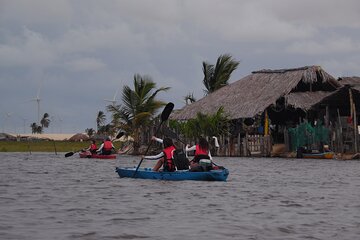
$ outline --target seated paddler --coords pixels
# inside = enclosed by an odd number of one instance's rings
[[[208,141],[204,138],[202,136],[199,140],[198,144],[195,145],[191,147],[188,146],[190,145],[187,145],[185,151],[187,152],[191,151],[195,151],[195,152],[193,160],[190,161],[190,164],[191,168],[199,166],[198,165],[200,160],[203,159],[207,159],[212,160],[212,157],[209,149],[209,145]]]
[[[96,152],[99,154],[104,155],[111,155],[115,149],[115,148],[112,142],[109,137],[107,137]]]
[[[143,159],[154,160],[158,160],[156,164],[153,169],[153,171],[160,171],[160,168],[163,167],[162,171],[165,171],[172,172],[176,170],[175,165],[173,160],[174,152],[176,149],[171,138],[164,138],[163,141],[163,151],[156,155],[150,156],[143,156]]]

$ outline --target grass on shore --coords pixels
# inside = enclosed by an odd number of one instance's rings
[[[18,141],[20,142],[14,141],[0,141],[0,152],[66,152],[77,151],[87,147],[91,144],[88,142],[81,142],[59,141]],[[119,149],[120,145],[120,142],[114,142],[115,149]],[[99,147],[101,143],[97,143]]]

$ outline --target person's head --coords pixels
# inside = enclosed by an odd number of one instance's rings
[[[97,142],[95,140],[91,140],[91,143],[94,144]]]
[[[179,141],[175,141],[174,143],[173,141],[173,145],[174,145],[176,149],[182,149],[182,146],[180,142]]]
[[[106,141],[110,141],[110,137],[106,137],[105,140]]]
[[[201,148],[207,150],[209,149],[209,144],[207,140],[205,138],[201,137],[199,139],[199,143],[198,143],[200,147]]]
[[[163,139],[163,144],[165,149],[166,148],[172,146],[173,146],[173,142],[171,138],[167,138],[167,137]]]

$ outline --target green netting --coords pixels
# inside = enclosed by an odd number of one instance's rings
[[[304,122],[299,125],[295,128],[290,128],[288,131],[290,139],[290,146],[292,151],[294,151],[299,147],[301,147],[306,146],[311,148],[312,147],[318,146],[322,143],[323,144],[328,144],[329,140],[329,129],[323,126],[321,122],[320,122],[315,126],[313,126],[309,123]]]

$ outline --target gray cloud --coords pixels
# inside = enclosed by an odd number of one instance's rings
[[[184,105],[183,97],[192,92],[198,99],[203,96],[202,75],[202,61],[215,62],[219,54],[230,53],[236,59],[241,61],[239,68],[233,75],[231,81],[235,81],[255,70],[266,68],[300,67],[306,65],[318,64],[335,77],[359,75],[358,67],[360,63],[359,54],[360,2],[353,0],[340,1],[330,0],[305,1],[267,0],[222,1],[210,0],[138,0],[81,1],[58,1],[36,0],[30,1],[6,0],[0,2],[0,78],[1,90],[0,121],[1,127],[8,131],[21,131],[25,118],[27,126],[37,120],[36,103],[27,101],[36,96],[41,81],[43,81],[40,95],[42,112],[49,112],[53,119],[52,131],[72,132],[95,126],[96,111],[104,111],[107,104],[104,98],[112,98],[117,88],[122,84],[131,85],[134,74],[150,75],[159,86],[171,86],[170,92],[160,94],[160,98],[166,101],[173,101],[178,109]],[[11,117],[6,114],[12,112]]]

